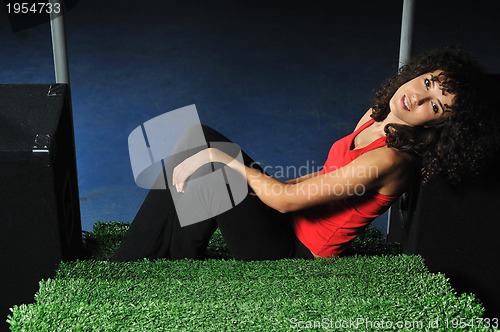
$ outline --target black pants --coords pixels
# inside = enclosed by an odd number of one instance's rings
[[[204,258],[208,243],[216,228],[220,229],[225,242],[234,258],[240,260],[274,260],[288,258],[296,258],[313,259],[313,255],[296,237],[293,231],[289,215],[283,214],[267,206],[254,194],[249,189],[249,193],[243,201],[231,209],[215,217],[187,226],[181,227],[170,191],[166,190],[151,190],[147,196],[111,261],[132,261],[144,258],[155,259],[161,258],[178,259],[188,258],[197,259]],[[207,142],[230,142],[227,138],[209,127],[203,126],[203,132]],[[249,156],[243,153],[244,164],[254,166],[253,162]]]

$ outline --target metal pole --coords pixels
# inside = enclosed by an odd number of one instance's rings
[[[403,0],[402,20],[401,27],[400,47],[398,68],[400,68],[404,65],[407,64],[411,57],[412,53],[413,46],[414,16],[415,4],[415,0]],[[389,232],[391,220],[391,213],[392,207],[388,209],[387,224],[387,235],[389,235]],[[407,196],[407,193],[402,194]]]
[[[63,13],[62,14],[63,4],[61,0],[50,0],[54,10],[50,13],[51,21],[50,20],[52,40],[56,83],[63,83],[70,84],[69,75],[67,52]],[[55,8],[60,8],[61,12],[57,13]]]
[[[408,62],[411,57],[412,52],[413,40],[414,16],[415,0],[404,0],[403,3],[402,19],[401,30],[400,49],[399,58],[399,68]]]

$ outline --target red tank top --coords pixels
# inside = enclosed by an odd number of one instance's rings
[[[296,236],[305,246],[315,254],[324,257],[338,256],[346,249],[350,242],[376,218],[386,211],[397,197],[383,195],[375,191],[368,191],[362,195],[354,195],[342,200],[333,201],[329,203],[294,213],[293,217]],[[320,174],[327,173],[344,166],[364,153],[386,145],[385,136],[375,140],[365,147],[357,149],[352,149],[355,137],[366,128],[373,124],[375,120],[371,119],[351,134],[335,142],[331,147],[328,157]]]

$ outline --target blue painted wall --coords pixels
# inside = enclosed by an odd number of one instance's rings
[[[83,230],[91,230],[95,221],[131,221],[147,192],[135,186],[129,162],[127,137],[134,128],[153,117],[185,105],[196,104],[202,121],[214,127],[236,142],[257,161],[271,170],[281,170],[288,166],[307,167],[314,170],[322,164],[333,141],[352,131],[360,116],[368,109],[371,92],[397,70],[402,1],[289,1],[270,4],[266,1],[168,1],[83,0],[65,16],[69,56]],[[476,1],[465,6],[452,1],[419,0],[417,5],[415,39],[415,51],[448,44],[459,44],[482,61],[489,71],[500,73],[500,57],[498,15],[490,1]],[[49,83],[54,81],[49,25],[45,24],[23,32],[12,34],[5,13],[0,11],[0,83]],[[386,217],[382,217],[374,225],[385,231]]]

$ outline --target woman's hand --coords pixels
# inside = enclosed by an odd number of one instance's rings
[[[174,168],[173,175],[173,184],[176,188],[177,192],[184,192],[186,180],[200,167],[207,163],[212,162],[212,152],[210,148],[208,148],[197,153],[192,156],[187,158],[177,166]]]

